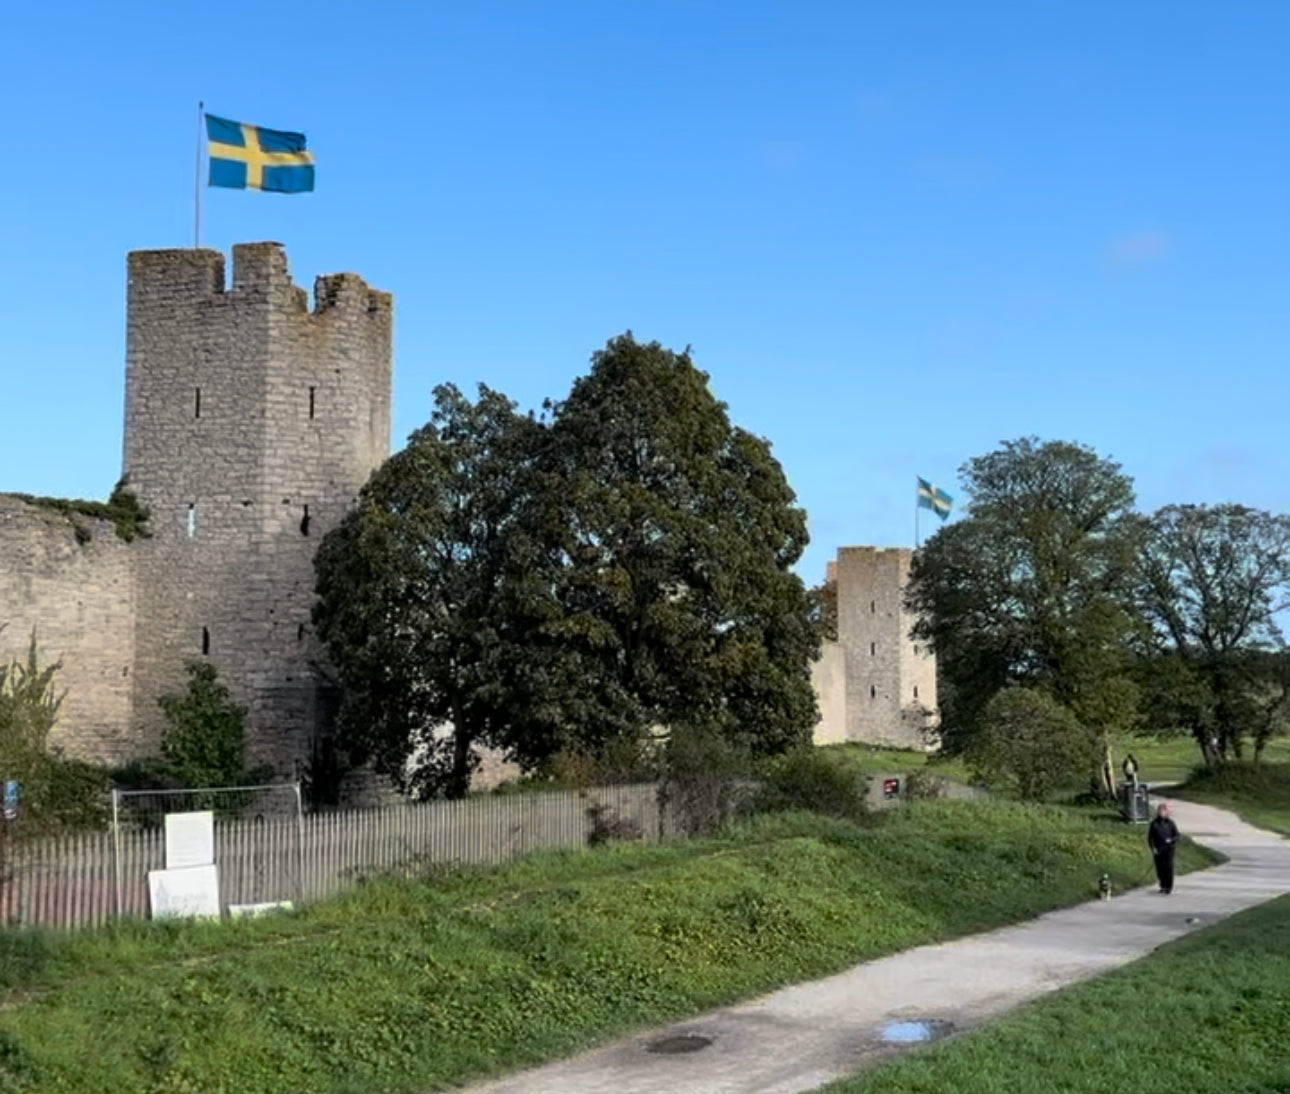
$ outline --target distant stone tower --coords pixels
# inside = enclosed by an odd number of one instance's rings
[[[822,716],[815,735],[817,744],[851,740],[899,747],[924,748],[929,744],[925,731],[934,728],[937,713],[936,662],[928,650],[908,637],[916,618],[904,609],[903,598],[913,552],[905,548],[846,547],[839,549],[836,562],[829,564],[829,580],[837,584],[838,640],[826,643],[813,673]]]
[[[156,696],[183,687],[185,662],[208,657],[249,713],[253,757],[289,776],[310,760],[334,702],[310,628],[314,555],[322,535],[335,526],[390,448],[392,300],[349,273],[316,279],[312,313],[304,290],[292,285],[283,248],[274,242],[234,246],[232,286],[226,286],[223,255],[211,250],[140,251],[129,256],[124,472],[129,486],[151,511],[150,538],[135,543],[134,721],[143,751],[155,750],[161,722]]]

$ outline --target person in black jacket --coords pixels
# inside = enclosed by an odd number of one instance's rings
[[[1174,856],[1179,834],[1177,827],[1170,817],[1169,804],[1163,802],[1158,805],[1156,818],[1149,825],[1148,836],[1148,843],[1152,852],[1161,893],[1167,895],[1172,892],[1174,877]]]

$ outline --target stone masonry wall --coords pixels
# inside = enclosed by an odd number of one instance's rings
[[[317,729],[324,728],[333,702],[309,623],[313,592],[313,555],[322,536],[336,524],[389,451],[392,308],[390,295],[371,290],[354,274],[319,278],[312,313],[304,291],[292,284],[281,245],[265,243],[234,247],[232,288],[225,288],[223,255],[191,249],[130,254],[124,475],[142,503],[152,508],[152,537],[139,545],[134,687],[135,718],[147,737],[160,732],[156,695],[182,686],[185,662],[209,656],[240,702],[248,705],[254,755],[289,777],[310,761]]]
[[[821,701],[822,720],[816,734],[817,742],[845,739],[900,747],[921,748],[928,744],[922,730],[934,717],[937,704],[935,658],[908,637],[915,619],[904,608],[903,595],[913,552],[902,548],[846,547],[839,550],[835,568],[838,608],[838,643],[827,643],[814,674]]]
[[[131,698],[134,633],[134,586],[132,568],[135,545],[119,540],[111,523],[76,517],[76,524],[64,514],[0,494],[0,626],[0,661],[25,658],[34,627],[41,665],[63,662],[55,683],[66,695],[51,742],[71,757],[110,763],[122,762],[130,754]],[[82,543],[75,532],[78,526],[90,537]]]

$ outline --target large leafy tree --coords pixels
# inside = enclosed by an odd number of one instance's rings
[[[1140,607],[1150,626],[1150,655],[1144,659],[1142,676],[1149,695],[1152,728],[1174,728],[1193,735],[1208,765],[1242,754],[1244,737],[1251,737],[1257,752],[1280,725],[1290,688],[1285,641],[1277,617],[1290,603],[1290,518],[1232,504],[1212,506],[1176,505],[1163,508],[1150,517],[1139,568]]]
[[[557,584],[564,639],[585,665],[592,665],[603,705],[599,725],[614,732],[640,735],[655,727],[693,726],[747,747],[753,754],[771,754],[807,741],[818,715],[808,669],[820,643],[811,596],[791,569],[807,543],[806,518],[767,442],[735,426],[686,352],[679,354],[626,335],[611,340],[564,402],[554,408],[551,453],[562,484],[562,561]]]
[[[549,567],[530,530],[541,536],[540,506],[534,503],[545,428],[501,394],[482,386],[474,403],[451,385],[436,388],[433,418],[372,476],[355,508],[323,542],[316,560],[318,598],[313,617],[346,692],[340,716],[340,740],[355,760],[368,761],[402,788],[424,795],[466,793],[480,746],[506,747],[528,719],[541,718],[549,706],[523,704],[529,680],[542,672],[538,646],[526,641],[540,630],[544,586],[549,591]]]
[[[1132,722],[1137,695],[1128,673],[1126,640],[1133,627],[1128,591],[1137,534],[1132,483],[1119,466],[1082,445],[1031,437],[1004,443],[998,450],[968,461],[959,472],[967,499],[964,518],[940,530],[915,556],[907,599],[920,618],[914,633],[934,646],[943,683],[943,733],[947,750],[970,751],[989,702],[1005,687],[1016,685],[1044,692],[1098,734],[1102,743],[1102,783],[1111,789],[1109,745],[1112,734]]]
[[[473,404],[452,387],[438,388],[433,419],[373,476],[354,511],[325,539],[317,561],[319,599],[314,618],[347,693],[341,716],[341,743],[407,788],[425,794],[465,794],[480,747],[500,748],[531,770],[561,752],[620,755],[670,727],[692,727],[764,753],[808,740],[816,715],[808,668],[819,644],[808,594],[791,569],[806,543],[805,518],[766,442],[734,427],[689,357],[624,337],[611,342],[545,422],[520,414],[507,398],[484,387]]]

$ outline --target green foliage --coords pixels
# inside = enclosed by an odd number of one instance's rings
[[[643,1025],[669,1021],[906,948],[1005,923],[1093,895],[1100,873],[1110,872],[1118,890],[1145,881],[1151,871],[1138,830],[1081,811],[994,803],[930,803],[894,813],[864,827],[802,813],[759,817],[716,839],[655,845],[613,844],[593,853],[538,855],[493,871],[464,871],[421,881],[376,881],[296,915],[224,924],[126,922],[103,930],[44,937],[40,953],[0,946],[1,1035],[23,1061],[22,1091],[235,1090],[242,1094],[418,1090],[454,1088],[484,1075],[555,1058]],[[1184,845],[1179,865],[1191,869],[1207,860]]]
[[[1230,809],[1250,823],[1290,836],[1290,763],[1267,763],[1229,762],[1213,768],[1199,768],[1174,792],[1180,797]]]
[[[215,667],[207,661],[191,661],[186,666],[188,685],[183,693],[162,695],[158,701],[167,722],[162,735],[161,749],[165,772],[175,779],[181,787],[228,787],[261,781],[268,773],[262,769],[248,770],[246,760],[246,710],[234,702],[228,689],[219,679]]]
[[[826,1088],[830,1094],[974,1094],[1045,1090],[1090,1094],[1124,1090],[1140,1094],[1175,1094],[1184,1090],[1212,1094],[1273,1094],[1287,1089],[1286,1029],[1290,1022],[1285,986],[1290,976],[1290,898],[1283,897],[1166,945],[1124,968],[1044,998],[963,1037],[957,1037],[862,1076]]]
[[[716,834],[733,819],[749,790],[750,759],[746,749],[710,728],[685,725],[674,727],[665,747],[658,794],[660,805],[673,811],[682,830],[690,837]]]
[[[809,745],[763,763],[757,772],[760,785],[750,808],[758,811],[802,810],[845,819],[859,819],[865,812],[861,777],[846,765],[838,763],[834,756],[823,750]]]
[[[114,488],[107,502],[76,499],[64,499],[23,494],[12,495],[30,504],[62,513],[71,521],[78,543],[88,543],[92,537],[91,530],[77,517],[85,517],[113,522],[117,537],[127,542],[149,535],[146,525],[150,515],[148,509],[140,504],[123,479]]]
[[[370,759],[399,786],[422,795],[464,796],[481,746],[511,749],[519,739],[533,742],[539,754],[559,723],[562,703],[575,687],[569,663],[551,653],[544,628],[551,609],[545,533],[535,516],[542,486],[536,466],[545,442],[543,427],[500,394],[482,386],[474,404],[452,386],[440,386],[431,422],[412,435],[406,448],[386,461],[364,488],[357,507],[323,542],[316,561],[318,601],[313,616],[346,690],[340,725],[343,742],[356,760]]]
[[[1023,800],[1040,801],[1059,788],[1070,785],[1091,768],[1098,755],[1096,739],[1069,710],[1044,691],[1013,686],[996,694],[987,706],[967,757],[976,775],[985,785],[1009,790]]]
[[[943,745],[952,753],[968,750],[992,698],[1009,685],[1042,689],[1100,734],[1104,761],[1112,736],[1133,722],[1138,694],[1129,677],[1128,640],[1136,625],[1131,603],[1133,564],[1142,529],[1133,516],[1133,484],[1117,464],[1080,445],[1027,438],[1006,443],[995,452],[967,461],[960,473],[968,499],[962,520],[942,528],[914,557],[908,603],[922,617],[914,633],[934,647],[943,684],[941,697]]]
[[[711,394],[708,377],[688,357],[626,335],[611,340],[553,413],[551,453],[565,564],[555,574],[562,640],[588,670],[581,689],[590,701],[567,725],[584,741],[594,742],[607,732],[643,736],[654,726],[703,725],[756,755],[770,755],[808,741],[817,715],[809,668],[820,647],[809,595],[792,568],[807,544],[806,519],[768,443],[731,424],[724,405]]]
[[[21,831],[29,836],[100,826],[105,818],[106,773],[93,765],[65,759],[51,747],[50,739],[64,696],[57,691],[56,676],[61,663],[42,666],[39,662],[36,635],[33,631],[25,658],[0,665],[0,780],[15,779],[21,784]]]
[[[353,513],[323,543],[318,555],[316,623],[347,692],[340,726],[345,747],[416,794],[462,796],[482,746],[500,749],[530,772],[548,770],[554,757],[642,750],[659,726],[702,724],[751,753],[770,755],[807,740],[817,717],[809,667],[820,642],[811,600],[792,568],[806,544],[806,519],[767,443],[733,426],[689,357],[624,336],[611,341],[546,420],[520,415],[510,400],[484,387],[473,404],[452,387],[438,388],[433,419],[373,476]]]
[[[1195,739],[1207,764],[1214,766],[1231,757],[1240,758],[1248,738],[1259,752],[1273,736],[1285,732],[1290,706],[1290,660],[1276,613],[1290,601],[1290,516],[1271,514],[1234,504],[1210,506],[1179,505],[1164,507],[1150,518],[1138,568],[1140,609],[1148,624],[1146,650],[1139,676],[1149,696],[1153,730],[1173,729]]]

